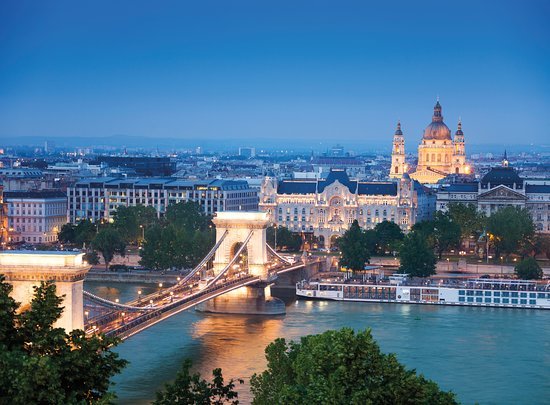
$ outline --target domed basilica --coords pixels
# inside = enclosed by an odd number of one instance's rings
[[[435,106],[432,121],[426,128],[418,148],[418,163],[414,172],[410,173],[410,177],[422,183],[433,184],[451,174],[470,174],[470,167],[466,162],[464,136],[460,120],[453,140],[451,136],[451,131],[443,121],[442,109],[438,99]],[[393,139],[392,158],[392,163],[390,171],[390,177],[397,178],[408,172],[408,168],[405,157],[405,147],[404,136],[399,122]]]

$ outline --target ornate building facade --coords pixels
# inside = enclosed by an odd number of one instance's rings
[[[465,146],[465,140],[460,119],[453,140],[450,129],[444,124],[441,104],[437,100],[431,122],[425,129],[420,143],[418,147],[418,162],[415,171],[410,174],[411,178],[421,183],[434,184],[451,174],[470,174],[470,166],[466,163]],[[407,172],[407,166],[405,161],[404,138],[399,122],[394,136],[392,152],[392,165],[390,171],[390,177],[399,178],[402,174]]]
[[[286,227],[291,231],[315,235],[324,247],[330,247],[336,237],[341,236],[356,219],[363,229],[372,229],[376,224],[386,220],[391,221],[399,225],[403,231],[407,231],[418,221],[431,218],[435,209],[435,196],[418,183],[405,174],[396,182],[367,182],[351,180],[344,169],[332,169],[326,179],[286,180],[279,181],[273,177],[266,177],[261,188],[259,209],[267,213],[271,224]]]
[[[550,184],[545,183],[541,184],[531,183],[527,180],[522,179],[513,167],[509,167],[505,157],[502,166],[493,168],[477,182],[451,184],[443,187],[437,193],[437,210],[446,211],[450,203],[474,204],[478,210],[489,216],[505,206],[514,206],[527,209],[531,215],[537,232],[550,233]]]

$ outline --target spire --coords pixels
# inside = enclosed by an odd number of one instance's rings
[[[502,162],[502,166],[504,167],[508,167],[509,166],[509,162],[507,157],[507,153],[506,148],[504,152],[504,157]]]
[[[462,136],[464,135],[462,129],[462,125],[460,117],[459,119],[456,133],[454,134],[457,136]]]
[[[397,123],[397,128],[395,132],[395,135],[399,135],[402,136],[403,134],[401,129],[401,125],[399,120]]]
[[[442,108],[439,102],[439,97],[437,97],[437,101],[435,106],[434,107],[434,114],[432,118],[432,122],[442,122],[443,120],[442,113]]]

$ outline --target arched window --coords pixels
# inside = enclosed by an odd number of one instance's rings
[[[449,163],[449,155],[447,154],[445,154],[445,163]]]
[[[438,154],[437,157],[437,161],[440,162],[441,162],[441,154]]]
[[[431,161],[433,162],[437,161],[435,159],[435,153],[432,153],[431,157]]]
[[[429,162],[430,161],[429,156],[430,158],[429,153],[427,153],[426,156],[426,162]]]

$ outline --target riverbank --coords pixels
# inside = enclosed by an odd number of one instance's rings
[[[134,283],[157,284],[162,283],[168,285],[177,283],[182,277],[179,272],[167,272],[165,273],[149,271],[131,271],[127,272],[115,271],[109,271],[93,268],[86,276],[86,281],[100,281],[120,283]]]

